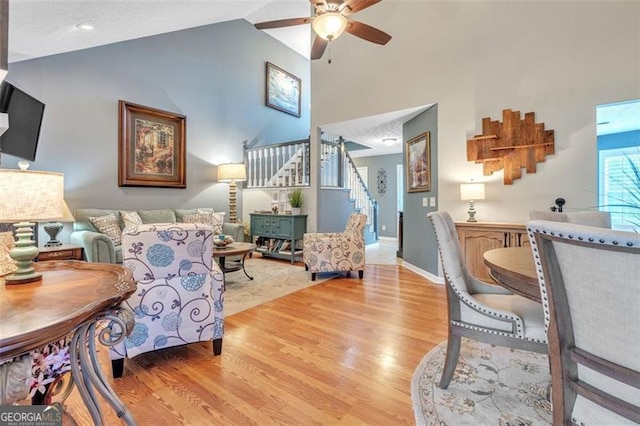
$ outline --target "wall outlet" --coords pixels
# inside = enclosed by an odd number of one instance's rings
[[[430,197],[430,206],[432,207],[436,207],[436,197]]]
[[[428,207],[429,205],[429,199],[427,197],[423,197],[422,200],[422,206],[424,207]]]
[[[382,231],[386,231],[386,225],[382,225]]]

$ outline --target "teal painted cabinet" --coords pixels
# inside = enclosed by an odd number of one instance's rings
[[[297,260],[302,260],[302,241],[307,225],[307,215],[280,215],[252,213],[250,216],[250,223],[251,241],[255,242],[257,246],[256,251],[261,253],[265,256],[269,256],[290,259],[292,264]]]

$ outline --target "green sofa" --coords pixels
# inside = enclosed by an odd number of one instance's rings
[[[118,218],[120,229],[125,228],[118,210],[102,209],[78,209],[75,213],[75,220],[70,238],[71,243],[83,247],[85,259],[90,262],[111,263],[122,264],[122,247],[114,245],[111,239],[106,235],[98,231],[96,227],[89,221],[89,217],[103,216],[112,213]],[[144,223],[172,223],[181,222],[185,215],[194,214],[198,210],[212,210],[206,208],[194,209],[166,209],[136,210]],[[236,241],[244,241],[244,226],[240,223],[225,223],[223,225],[223,233],[230,236]]]

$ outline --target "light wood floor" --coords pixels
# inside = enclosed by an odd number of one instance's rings
[[[436,345],[446,339],[446,303],[443,286],[432,283],[400,265],[368,264],[363,278],[336,278],[255,308],[226,318],[223,352],[218,358],[211,355],[211,344],[200,343],[144,354],[125,362],[124,378],[112,381],[115,390],[126,404],[140,425],[187,425],[283,424],[298,425],[327,424],[414,425],[410,388],[413,371],[425,354]],[[75,390],[67,402],[65,424],[92,424]],[[115,415],[103,404],[107,425],[120,424]],[[104,371],[111,372],[105,348],[100,353]]]

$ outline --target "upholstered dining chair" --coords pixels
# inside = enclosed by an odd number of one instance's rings
[[[305,265],[305,269],[311,272],[312,281],[315,281],[317,272],[346,272],[349,276],[351,271],[358,271],[359,278],[363,278],[365,263],[365,253],[364,230],[368,215],[361,213],[352,213],[348,219],[344,232],[338,233],[305,233],[303,237],[303,261]]]
[[[611,216],[609,212],[603,211],[566,212],[535,211],[530,211],[529,216],[531,220],[538,220],[562,222],[605,228],[611,228]]]
[[[459,356],[462,337],[470,338],[481,342],[547,354],[548,349],[546,336],[544,330],[543,313],[541,304],[518,295],[514,295],[504,288],[483,282],[470,275],[465,266],[454,222],[448,212],[432,212],[427,215],[435,231],[445,281],[448,310],[448,339],[445,364],[439,385],[441,389],[446,389],[452,379]]]
[[[545,325],[550,336],[554,334],[557,338],[550,338],[549,351],[551,362],[554,425],[567,424],[640,424],[640,290],[639,286],[640,266],[640,234],[572,224],[543,221],[532,221],[527,224],[545,311]]]
[[[110,355],[114,377],[119,377],[123,374],[124,358],[131,358],[143,353],[199,341],[213,341],[213,351],[215,355],[221,354],[224,329],[223,305],[224,297],[224,277],[217,263],[213,261],[213,232],[210,225],[190,223],[175,223],[171,224],[143,224],[127,228],[122,233],[123,265],[132,270],[134,278],[137,282],[137,290],[125,303],[133,312],[135,319],[133,330],[124,341],[110,348]]]

